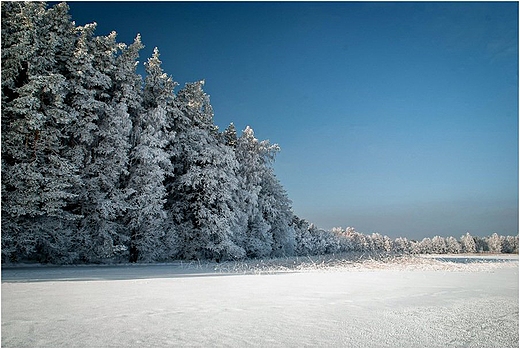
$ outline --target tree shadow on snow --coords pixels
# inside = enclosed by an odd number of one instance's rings
[[[1,276],[3,282],[36,282],[59,281],[86,281],[148,279],[167,278],[202,277],[222,276],[227,274],[222,272],[218,272],[208,263],[203,264],[194,262],[190,263],[146,264],[104,265],[49,266],[45,265],[3,266]]]

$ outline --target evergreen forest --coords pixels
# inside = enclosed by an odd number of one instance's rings
[[[280,147],[266,140],[258,140],[250,126],[238,133],[232,123],[222,131],[215,125],[209,95],[204,92],[204,81],[188,82],[181,88],[162,67],[158,48],[144,63],[145,77],[137,73],[139,53],[144,47],[138,34],[132,44],[119,43],[115,31],[106,36],[96,36],[96,23],[77,27],[72,20],[66,2],[49,7],[43,2],[1,2],[1,47],[1,199],[2,259],[3,263],[34,262],[59,264],[188,260],[226,260],[363,251],[414,253],[501,252],[518,254],[518,237],[492,235],[485,238],[472,237],[468,232],[459,239],[438,237],[415,241],[399,238],[394,240],[376,233],[367,236],[350,228],[325,231],[294,215],[287,193],[274,173],[273,164]]]

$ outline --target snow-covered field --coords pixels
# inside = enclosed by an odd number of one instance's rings
[[[393,258],[300,258],[271,261],[251,261],[247,263],[196,264],[177,263],[146,265],[55,267],[17,267],[2,269],[2,347],[9,347],[519,347],[519,279],[518,256],[496,256],[440,256]]]

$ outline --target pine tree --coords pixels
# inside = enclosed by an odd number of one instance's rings
[[[235,209],[235,194],[238,189],[238,182],[236,177],[237,163],[232,148],[219,141],[218,129],[213,123],[213,111],[209,101],[209,97],[202,89],[204,82],[188,84],[177,93],[177,102],[183,117],[178,119],[175,127],[176,137],[172,149],[173,156],[172,161],[175,168],[173,181],[169,186],[169,206],[179,239],[181,258],[192,259],[202,259],[206,258],[218,260],[242,258],[245,252],[235,243],[234,228],[238,219]]]
[[[223,143],[230,147],[234,149],[236,149],[237,145],[237,141],[238,141],[236,129],[234,124],[232,122],[222,133],[222,137]]]
[[[133,146],[130,156],[130,173],[127,188],[133,192],[130,199],[131,207],[127,214],[128,227],[131,231],[130,240],[130,261],[152,261],[162,258],[164,253],[163,238],[165,234],[165,222],[167,216],[164,205],[166,201],[166,189],[164,183],[166,175],[171,169],[170,155],[165,150],[171,139],[171,134],[168,129],[168,115],[173,102],[173,89],[175,85],[172,79],[163,72],[157,47],[152,56],[146,63],[146,74],[143,97],[143,114],[135,116],[133,126]]]
[[[259,196],[262,189],[262,184],[263,178],[267,176],[264,172],[269,171],[269,166],[274,159],[274,155],[278,149],[277,145],[272,145],[267,142],[260,142],[254,136],[254,131],[248,126],[243,132],[241,136],[236,142],[236,155],[239,165],[238,174],[240,189],[240,199],[241,207],[240,211],[244,213],[246,217],[241,228],[243,232],[242,244],[246,249],[248,257],[259,257],[268,256],[272,253],[273,237],[271,231],[271,226],[266,220],[260,205]]]
[[[293,255],[296,244],[294,234],[294,229],[292,225],[292,221],[293,215],[290,201],[285,190],[272,171],[268,171],[264,176],[261,183],[262,188],[259,194],[259,204],[264,218],[269,225],[273,240],[272,255],[276,256]]]
[[[112,91],[111,107],[114,112],[112,118],[106,119],[107,123],[105,143],[106,157],[110,159],[110,165],[114,170],[110,179],[113,186],[110,195],[112,211],[116,213],[112,222],[116,224],[113,230],[117,234],[112,239],[112,252],[124,249],[128,250],[130,243],[130,235],[124,222],[124,218],[131,207],[130,195],[134,192],[127,186],[128,182],[130,161],[130,152],[132,145],[131,133],[132,129],[132,121],[142,112],[142,78],[136,71],[140,49],[144,48],[139,33],[132,44],[128,46],[122,44],[118,45],[121,53],[117,56],[114,69],[111,75],[113,87]]]
[[[68,87],[66,62],[71,58],[74,40],[74,28],[68,14],[68,5],[61,3],[46,11],[44,3],[2,3],[2,39],[2,67],[3,74],[2,81],[2,237],[4,261],[16,255],[21,258],[35,257],[42,261],[66,261],[72,258],[69,247],[71,230],[69,226],[75,218],[67,209],[75,197],[71,189],[79,183],[78,168],[65,150],[68,127],[74,120],[74,115],[67,104]]]
[[[140,107],[140,78],[135,71],[139,50],[143,47],[138,36],[133,44],[128,47],[124,44],[117,43],[115,31],[107,36],[94,37],[94,32],[96,27],[96,23],[76,28],[77,41],[72,59],[68,62],[70,94],[68,98],[75,114],[76,121],[71,128],[73,135],[69,142],[68,151],[76,160],[78,166],[82,168],[82,185],[76,188],[77,198],[74,208],[83,217],[74,236],[73,242],[81,260],[92,261],[113,257],[115,252],[123,250],[128,238],[122,218],[128,207],[128,196],[130,192],[125,186],[125,177],[128,173],[128,154],[130,147],[131,113],[135,114]]]

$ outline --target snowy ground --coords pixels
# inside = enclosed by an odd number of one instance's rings
[[[398,258],[306,258],[215,264],[180,263],[145,265],[57,267],[16,267],[2,269],[2,347],[519,347],[519,279],[518,256],[429,256]]]

